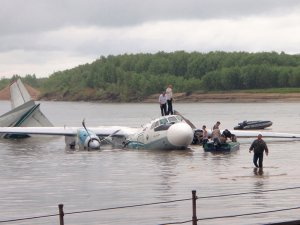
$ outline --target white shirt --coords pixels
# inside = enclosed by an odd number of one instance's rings
[[[172,97],[172,88],[168,87],[166,90],[167,101],[168,99],[169,101]]]
[[[162,93],[159,97],[159,103],[162,104],[166,104],[167,100],[167,96],[165,95],[164,97]]]

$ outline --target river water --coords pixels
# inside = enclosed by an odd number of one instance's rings
[[[105,149],[93,152],[79,151],[69,151],[65,149],[63,137],[34,137],[23,140],[0,140],[0,220],[54,214],[58,212],[58,204],[63,203],[65,212],[69,212],[182,199],[191,198],[191,191],[196,189],[198,197],[225,194],[241,193],[300,186],[300,141],[281,142],[268,140],[270,155],[264,159],[264,169],[262,173],[255,171],[252,164],[252,155],[248,151],[252,139],[241,140],[240,150],[229,154],[219,154],[205,153],[201,147],[193,146],[187,151],[160,151]],[[178,103],[174,102],[174,108],[188,118],[199,128],[204,124],[210,129],[217,120],[221,121],[221,129],[232,129],[239,121],[262,119],[274,121],[269,131],[300,133],[300,103]],[[139,126],[158,116],[160,111],[157,104],[112,104],[77,102],[40,102],[42,111],[56,126],[80,126],[83,118],[88,126],[111,125]],[[116,225],[133,224],[142,224],[151,225],[192,220],[191,200],[158,205],[69,215],[65,215],[65,224],[79,225],[110,224]],[[201,198],[197,200],[197,218],[203,218],[266,211],[300,206],[300,189],[273,192],[254,193],[220,198]],[[299,219],[298,210],[230,218],[199,221],[198,224],[258,224]],[[26,221],[11,222],[6,224],[58,224],[58,216]],[[0,101],[0,115],[11,109],[9,101]]]

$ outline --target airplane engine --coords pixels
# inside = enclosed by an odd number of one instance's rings
[[[94,134],[95,133],[89,130],[89,131],[85,129],[80,129],[77,134],[78,142],[79,147],[84,149],[91,150],[95,150],[100,149],[100,140],[98,136]]]
[[[88,149],[100,149],[100,141],[98,137],[97,136],[95,137],[88,138],[90,137],[88,137],[85,142],[85,147]]]

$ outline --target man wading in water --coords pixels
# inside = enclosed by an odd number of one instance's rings
[[[259,134],[256,140],[254,140],[249,149],[250,154],[253,149],[254,151],[253,162],[256,167],[262,168],[263,166],[263,154],[265,150],[266,156],[268,156],[268,148],[264,140],[262,140],[262,136],[263,135]],[[257,163],[258,160],[258,165]]]

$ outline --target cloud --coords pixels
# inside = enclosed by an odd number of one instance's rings
[[[178,50],[207,52],[212,51],[284,51],[291,54],[299,53],[300,39],[300,9],[298,1],[292,0],[264,0],[257,2],[246,0],[212,0],[208,1],[192,0],[187,1],[171,0],[158,1],[154,0],[124,0],[120,1],[112,0],[89,0],[85,1],[73,0],[1,0],[2,6],[0,10],[0,76],[11,76],[15,74],[25,75],[34,73],[38,76],[46,76],[56,71],[71,68],[81,64],[91,62],[103,55],[146,52],[154,53],[158,51],[164,51],[169,52]]]
[[[20,50],[16,51],[13,51],[0,54],[0,77],[10,77],[16,74],[23,76],[29,74],[34,74],[38,77],[43,77],[48,76],[55,72],[62,70],[69,69],[79,65],[92,62],[94,59],[85,56],[79,55],[70,55],[64,52],[45,52],[25,51]]]
[[[89,26],[112,27],[129,26],[154,21],[196,19],[220,19],[237,18],[263,14],[284,13],[298,7],[300,3],[298,0],[262,0],[258,1],[248,0],[188,0],[184,1],[180,0],[121,0],[40,0],[1,0],[0,21],[1,33],[19,33],[36,32],[56,29],[68,26]]]

